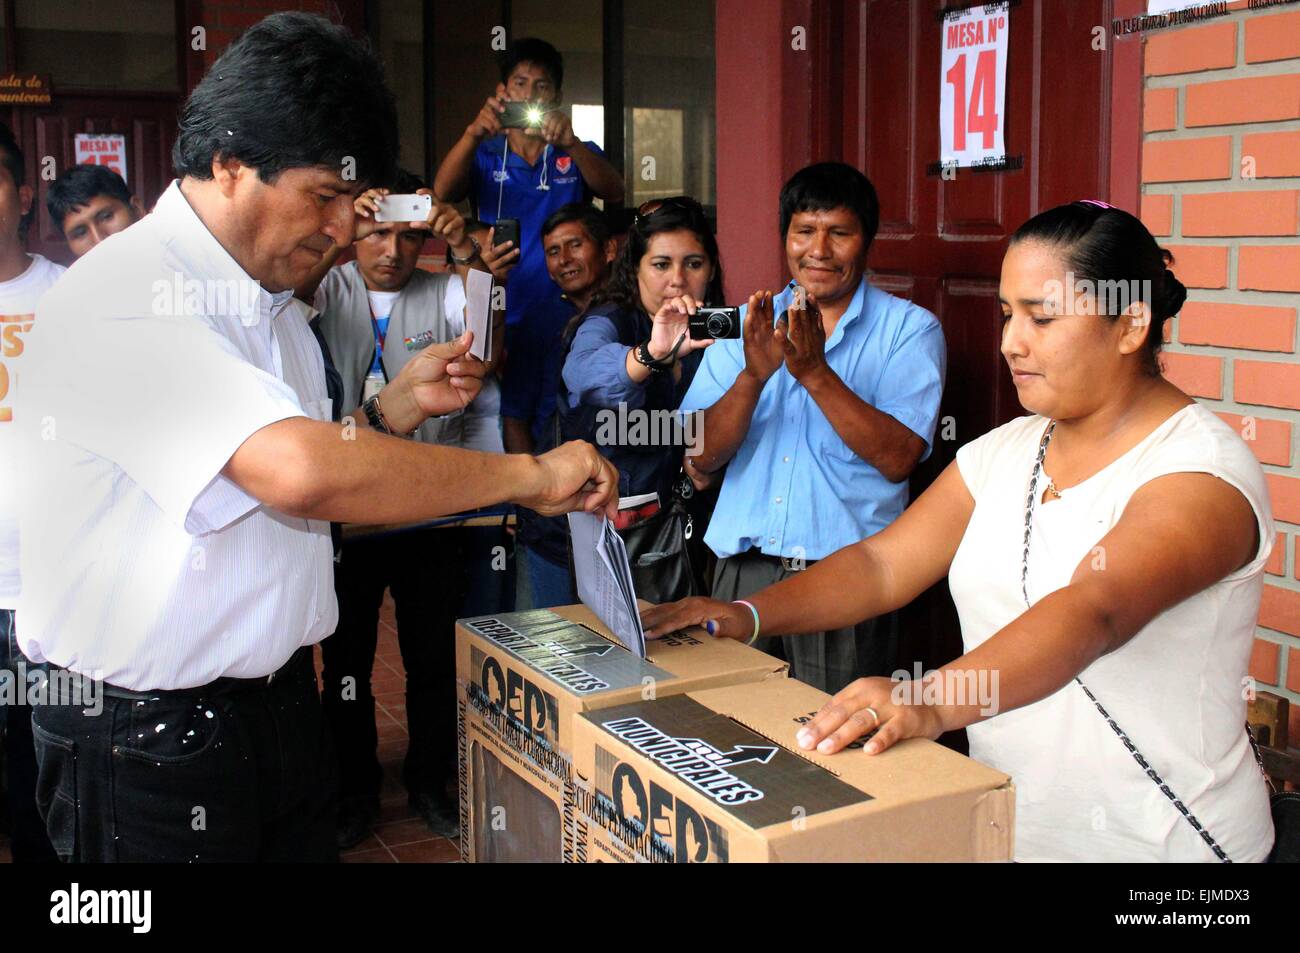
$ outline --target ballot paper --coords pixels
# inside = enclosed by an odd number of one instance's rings
[[[659,499],[657,491],[628,497],[620,497],[618,507],[619,511],[638,509],[650,503],[657,503]]]
[[[473,341],[469,353],[483,361],[489,360],[492,350],[492,325],[491,304],[493,280],[489,273],[477,270],[470,270],[467,274],[465,314],[466,318],[466,326],[473,334]]]
[[[641,623],[625,545],[603,513],[572,512],[568,516],[571,534],[578,594],[583,604],[592,610],[622,645],[641,658],[646,658],[645,638]]]

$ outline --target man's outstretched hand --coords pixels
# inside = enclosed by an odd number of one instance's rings
[[[536,458],[535,490],[515,501],[543,515],[559,515],[573,511],[604,512],[611,520],[617,513],[619,482],[617,469],[590,444],[583,441],[570,441]]]

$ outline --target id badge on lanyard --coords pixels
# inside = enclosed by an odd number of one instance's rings
[[[388,381],[382,358],[386,332],[381,330],[372,309],[371,313],[372,327],[375,336],[376,346],[375,356],[363,384],[362,402],[379,393]],[[374,366],[377,361],[378,369]]]

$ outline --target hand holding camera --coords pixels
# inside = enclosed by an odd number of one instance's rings
[[[749,375],[760,384],[764,384],[780,367],[785,359],[784,335],[779,335],[773,324],[772,292],[765,291],[752,294],[748,302],[748,310],[742,333],[745,358],[745,367],[743,372]]]
[[[498,84],[496,91],[493,95],[488,97],[476,117],[466,129],[466,135],[478,142],[496,135],[503,131],[502,116],[505,110],[507,101],[504,95],[505,90],[503,85]]]
[[[377,217],[380,209],[381,200],[389,194],[389,190],[385,188],[372,188],[360,194],[354,201],[354,241],[360,241],[376,231],[384,225]]]
[[[464,218],[455,206],[432,198],[432,204],[424,224],[434,237],[443,239],[454,253],[462,257],[471,249],[471,242],[466,232],[466,223]],[[432,190],[422,189],[415,194],[433,196]]]
[[[573,131],[571,119],[562,109],[554,108],[546,113],[540,130],[542,138],[548,143],[559,149],[566,150],[570,149],[577,143],[577,138]]]
[[[652,319],[652,332],[647,346],[651,357],[658,361],[670,361],[681,358],[692,351],[706,347],[712,343],[712,338],[700,339],[692,337],[688,334],[690,322],[700,306],[690,294],[666,299]]]

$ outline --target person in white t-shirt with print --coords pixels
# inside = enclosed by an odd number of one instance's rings
[[[1042,212],[1012,236],[1001,276],[1002,345],[1022,405],[1031,412],[967,444],[931,487],[891,527],[736,605],[693,599],[645,612],[652,637],[695,622],[731,638],[825,629],[901,607],[946,576],[960,617],[965,653],[917,685],[885,678],[860,679],[842,690],[796,736],[797,744],[829,753],[872,731],[864,751],[875,755],[906,739],[968,728],[971,756],[1011,775],[1016,787],[1015,856],[1020,861],[1263,861],[1274,843],[1267,791],[1246,731],[1247,668],[1274,529],[1263,470],[1240,437],[1225,423],[1161,376],[1157,357],[1165,321],[1177,313],[1187,295],[1152,236],[1135,216],[1089,199]]]
[[[18,504],[13,467],[16,458],[13,407],[20,380],[25,335],[32,329],[37,302],[66,269],[25,249],[25,233],[32,217],[33,196],[31,187],[25,184],[25,158],[9,127],[0,122],[0,669],[15,675],[17,685],[27,685],[19,665],[30,666],[17,647],[15,608],[20,594]],[[16,861],[51,861],[56,859],[35,805],[36,764],[31,733],[30,709],[22,701],[0,709],[5,725],[5,752],[12,834],[12,854]]]

